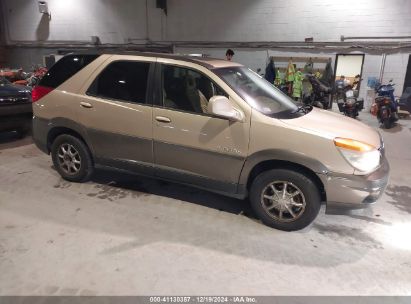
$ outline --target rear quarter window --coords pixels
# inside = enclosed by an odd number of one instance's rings
[[[41,86],[55,88],[59,86],[86,66],[96,59],[100,55],[67,55],[54,64],[48,72],[42,79],[39,84]]]

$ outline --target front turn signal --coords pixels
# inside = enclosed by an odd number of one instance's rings
[[[372,151],[377,149],[374,146],[358,141],[352,139],[342,138],[338,138],[338,137],[334,139],[334,143],[337,147],[350,150],[361,152],[367,152]]]

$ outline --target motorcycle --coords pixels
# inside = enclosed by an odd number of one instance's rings
[[[22,68],[18,69],[11,69],[8,68],[4,69],[0,69],[0,77],[4,77],[5,78],[11,82],[13,82],[19,79],[22,79],[22,76],[24,73]]]
[[[311,105],[319,108],[328,109],[332,107],[332,103],[331,94],[332,89],[323,83],[313,75],[307,73],[306,77],[309,81],[312,87],[312,92],[303,96],[303,103],[307,105]]]
[[[336,90],[336,94],[337,104],[340,112],[341,112],[346,116],[353,118],[355,118],[359,115],[359,111],[363,110],[364,103],[364,99],[355,97],[354,91],[350,85],[346,85],[338,83]]]
[[[345,102],[346,98],[346,86],[347,86],[344,80],[337,80],[335,84],[335,99],[341,103],[342,102],[340,101]]]
[[[24,72],[20,75],[22,75],[22,79],[12,82],[15,84],[23,85],[31,87],[33,87],[38,84],[38,83],[44,75],[48,72],[47,68],[39,66],[38,67],[37,65],[33,67],[33,72],[27,73]]]
[[[276,87],[285,94],[288,95],[288,86],[285,84],[281,84],[278,86]]]
[[[377,117],[378,121],[382,124],[384,128],[388,129],[392,127],[394,122],[398,121],[398,106],[394,96],[394,84],[392,84],[392,80],[390,80],[388,85],[380,85],[375,89],[378,95],[375,99],[374,103],[371,107],[371,113]]]

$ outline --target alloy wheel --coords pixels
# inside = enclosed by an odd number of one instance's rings
[[[306,205],[304,194],[297,186],[290,182],[284,181],[274,181],[267,185],[263,190],[261,196],[261,203],[265,212],[272,218],[280,222],[292,222],[301,217],[304,212]]]
[[[61,169],[66,173],[70,175],[73,175],[78,174],[81,168],[81,158],[79,153],[77,149],[72,145],[67,143],[64,143],[59,146],[58,151],[58,162]]]

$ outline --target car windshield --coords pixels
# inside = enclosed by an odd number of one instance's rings
[[[230,67],[226,68],[220,68],[213,71],[222,79],[248,103],[252,107],[263,114],[274,117],[278,117],[283,116],[288,113],[295,113],[298,109],[297,105],[293,101],[293,100],[252,70],[244,67]]]
[[[0,85],[4,85],[9,84],[11,83],[4,77],[0,77]]]

